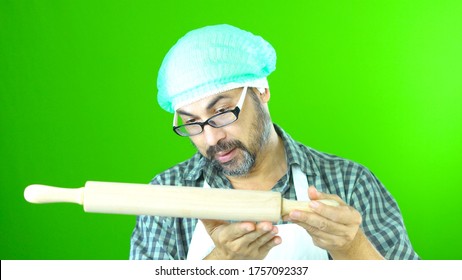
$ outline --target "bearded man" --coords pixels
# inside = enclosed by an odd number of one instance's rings
[[[276,54],[274,48],[261,37],[229,25],[216,25],[193,30],[180,39],[165,56],[158,75],[158,100],[161,107],[173,114],[173,131],[181,137],[188,137],[198,151],[192,158],[175,166],[156,176],[151,183],[158,185],[191,186],[201,188],[212,188],[271,191],[280,192],[284,198],[307,202],[313,211],[309,212],[295,210],[275,224],[269,222],[225,221],[149,216],[139,216],[131,240],[130,259],[285,259],[419,259],[409,241],[397,203],[376,177],[366,168],[352,161],[317,151],[295,141],[280,127],[272,123],[268,103],[271,96],[267,76],[276,69]],[[331,206],[321,203],[320,199],[330,199],[338,202],[340,206]]]

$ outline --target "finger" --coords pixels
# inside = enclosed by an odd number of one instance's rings
[[[201,220],[210,236],[219,233],[223,230],[226,230],[226,239],[233,240],[240,238],[246,234],[255,230],[255,224],[250,222],[233,223],[231,224],[223,221],[211,220]]]
[[[318,200],[321,199],[317,196],[319,196],[317,189],[313,186],[309,186],[308,191],[308,193],[310,200]]]
[[[250,244],[254,243],[261,238],[266,235],[269,234],[274,236],[277,232],[277,228],[274,226],[269,222],[262,222],[257,225],[256,226],[255,230],[247,233],[246,234],[241,236],[238,240],[240,244],[246,244],[250,247]],[[265,241],[264,240],[263,238],[261,242]]]
[[[278,232],[278,228],[270,223],[266,222],[262,222],[257,225],[257,232],[261,233],[261,235],[259,236],[253,241],[251,245],[253,245],[257,247],[260,247],[264,245],[272,239]]]
[[[333,235],[342,236],[349,230],[348,226],[340,223],[337,223],[333,221],[315,213],[304,212],[295,210],[289,214],[290,220],[301,226],[307,230],[310,234],[314,234],[318,232],[325,232]]]
[[[256,227],[257,231],[261,232],[262,233],[272,232],[275,234],[279,233],[278,232],[278,228],[275,226],[270,222],[259,222]]]
[[[330,206],[317,201],[310,201],[309,205],[313,211],[313,212],[334,222],[339,223],[346,225],[354,225],[361,224],[362,220],[361,216],[357,210],[350,206],[346,205],[334,206]]]
[[[270,231],[265,233],[255,240],[253,243],[249,244],[249,247],[252,247],[261,252],[259,253],[264,253],[265,255],[274,247],[280,244],[281,244],[282,240],[281,237],[277,236],[278,230],[277,226],[274,226],[270,223],[268,224],[272,226],[272,231]],[[259,223],[256,228],[261,228],[267,226],[265,223]],[[266,230],[268,229],[267,227]]]
[[[298,222],[294,224],[297,224],[306,230],[307,232],[312,238],[315,245],[322,248],[327,248],[327,245],[336,244],[337,240],[341,240],[342,238],[343,237],[339,236],[326,232],[323,231],[313,226],[303,223],[298,223]]]
[[[324,200],[324,199],[337,201],[340,205],[346,205],[346,204],[339,196],[332,194],[323,193],[318,191],[314,186],[310,186],[308,189],[308,193],[310,200]]]
[[[334,249],[334,248],[338,249],[345,248],[346,245],[351,244],[355,236],[356,235],[346,236],[338,236],[323,232],[318,232],[318,233],[311,235],[314,243],[316,246],[327,249]]]
[[[258,250],[261,252],[265,252],[266,253],[270,251],[273,248],[277,246],[282,243],[282,240],[280,236],[274,236],[273,234],[269,233],[266,235],[271,235],[269,239],[264,243],[260,245]]]
[[[272,232],[267,232],[261,235],[248,245],[251,248],[259,250],[260,248],[265,246],[269,242],[275,237],[275,234]]]

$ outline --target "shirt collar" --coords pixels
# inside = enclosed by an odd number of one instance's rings
[[[194,156],[193,156],[189,162],[191,163],[192,167],[187,169],[191,171],[189,173],[185,174],[185,179],[191,181],[195,181],[199,179],[205,169],[212,169],[212,166],[207,162],[206,158],[201,155],[199,151],[198,150]]]
[[[306,152],[308,148],[301,144],[297,142],[288,134],[281,128],[278,125],[274,124],[275,129],[277,133],[283,141],[285,149],[287,162],[289,167],[292,167],[294,165],[299,165],[302,171],[307,175],[319,175],[319,168],[315,163],[310,153]],[[191,168],[189,173],[185,175],[185,180],[195,181],[199,179],[202,174],[207,178],[217,174],[217,172],[199,152],[197,152],[190,161],[195,164]]]
[[[299,165],[303,173],[307,175],[318,175],[320,174],[318,166],[315,163],[310,152],[309,148],[302,144],[296,141],[280,127],[278,125],[274,124],[275,129],[277,133],[283,141],[285,149],[287,162],[289,167],[291,167],[294,165]]]

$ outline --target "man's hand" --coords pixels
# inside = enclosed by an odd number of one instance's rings
[[[311,236],[315,245],[328,251],[334,259],[381,259],[383,258],[369,241],[360,228],[362,221],[362,217],[358,211],[344,202],[341,198],[336,195],[321,193],[317,191],[314,187],[309,187],[308,192],[311,201],[309,206],[313,209],[313,213],[295,210],[284,217],[284,220],[289,220],[303,227]],[[315,201],[321,199],[328,199],[337,201],[340,206],[331,206]]]
[[[207,231],[215,244],[215,247],[209,255],[205,259],[235,260],[252,259],[263,259],[271,249],[281,243],[281,238],[275,235],[278,233],[277,227],[272,225],[270,222],[261,222],[257,224],[251,222],[227,223],[222,221],[208,220],[202,220],[203,223]]]

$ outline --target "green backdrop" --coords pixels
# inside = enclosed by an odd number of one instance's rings
[[[461,221],[462,87],[462,0],[411,1],[402,0],[384,1],[45,1],[11,1],[0,0],[0,139],[1,259],[128,259],[129,241],[136,217],[85,213],[80,206],[68,204],[33,205],[24,202],[23,191],[28,184],[38,183],[67,187],[80,187],[88,180],[146,183],[156,174],[192,155],[195,151],[188,140],[176,136],[171,130],[172,115],[162,111],[156,102],[156,75],[163,57],[176,40],[188,31],[205,25],[228,23],[261,35],[274,46],[278,54],[277,69],[269,78],[272,95],[270,106],[273,119],[296,139],[316,149],[354,160],[370,168],[390,190],[400,205],[411,241],[423,259],[461,259],[460,225]]]

